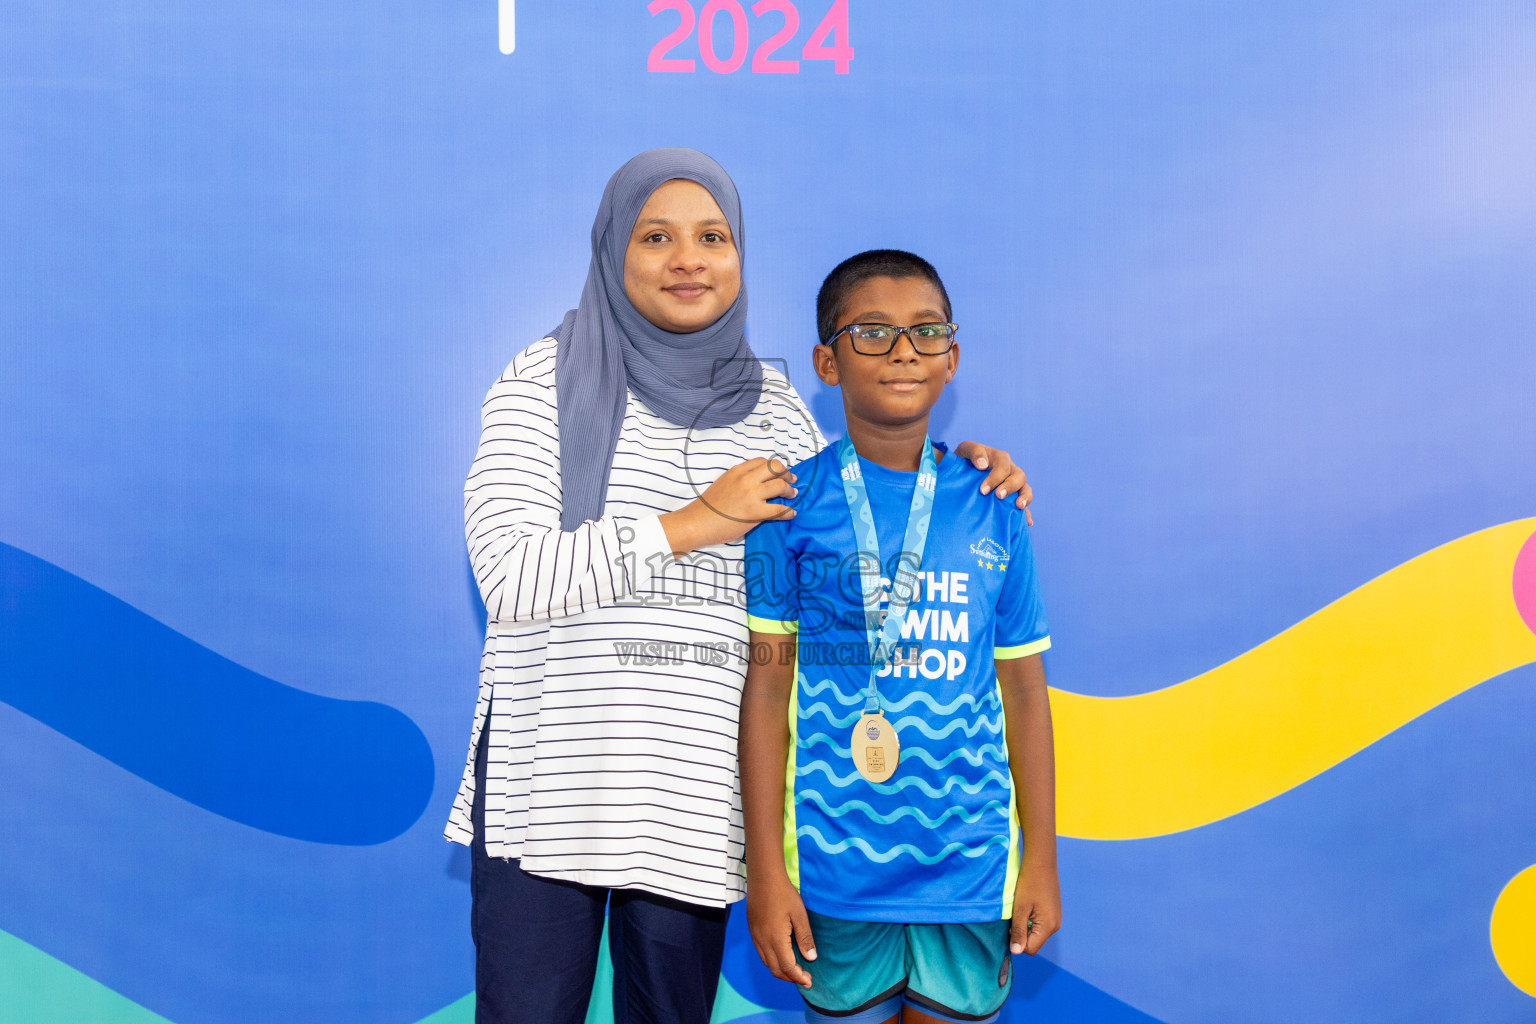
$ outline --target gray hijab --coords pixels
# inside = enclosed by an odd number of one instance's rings
[[[619,168],[608,182],[591,232],[592,258],[579,304],[551,334],[557,341],[556,375],[562,490],[561,530],[571,531],[603,514],[610,471],[626,405],[626,388],[667,421],[686,426],[715,427],[740,422],[754,409],[761,391],[762,368],[745,340],[746,291],[744,285],[734,302],[718,320],[695,333],[677,334],[651,324],[633,306],[622,287],[625,252],[634,223],[652,191],[670,179],[694,180],[710,192],[729,223],[739,257],[745,258],[739,198],[733,181],[712,158],[689,148],[664,148],[643,152]]]

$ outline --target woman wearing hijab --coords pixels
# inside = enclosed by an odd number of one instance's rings
[[[468,763],[445,835],[472,848],[472,930],[476,946],[477,1022],[581,1022],[585,1015],[607,908],[617,1021],[707,1024],[719,975],[728,907],[746,891],[735,736],[746,645],[741,538],[754,523],[790,511],[770,499],[795,496],[794,480],[783,468],[815,455],[826,443],[788,380],[755,358],[745,339],[744,241],[737,189],[718,163],[691,149],[642,152],[609,180],[592,229],[592,258],[580,303],[549,336],[514,357],[483,403],[481,441],[466,484],[466,539],[488,620]],[[957,452],[992,470],[983,489],[1029,494],[1005,454],[970,444]]]

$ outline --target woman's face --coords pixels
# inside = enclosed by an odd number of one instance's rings
[[[626,248],[623,276],[625,293],[635,307],[651,324],[674,333],[692,333],[713,324],[734,302],[742,286],[739,258],[728,222],[708,190],[692,180],[673,179],[661,185],[650,196],[636,219]]]

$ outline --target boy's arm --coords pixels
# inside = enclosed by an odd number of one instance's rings
[[[1054,803],[1054,747],[1048,691],[1039,653],[1020,658],[995,661],[1004,708],[1009,762],[1018,804],[1025,848],[1015,893],[1010,942],[1010,952],[1035,954],[1061,924],[1061,905],[1057,872]]]
[[[791,883],[784,862],[784,791],[789,739],[788,710],[795,670],[796,634],[753,632],[749,633],[752,654],[741,699],[739,751],[748,879],[747,906],[749,933],[761,959],[775,977],[811,988],[811,977],[797,962],[791,942],[796,940],[805,959],[815,960],[814,942],[801,898]]]

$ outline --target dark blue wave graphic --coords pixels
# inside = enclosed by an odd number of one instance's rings
[[[147,781],[213,813],[271,833],[319,843],[366,846],[387,841],[409,828],[424,811],[434,785],[434,763],[426,737],[406,714],[380,703],[331,699],[292,688],[233,663],[72,574],[0,542],[0,699]]]

